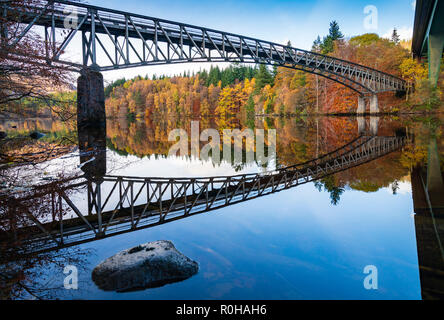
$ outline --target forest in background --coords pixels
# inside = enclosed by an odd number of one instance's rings
[[[354,91],[340,84],[322,77],[284,67],[275,67],[271,69],[265,65],[253,66],[234,64],[222,70],[216,65],[208,71],[204,70],[194,74],[186,72],[182,75],[170,77],[163,76],[150,78],[140,76],[129,80],[121,79],[110,84],[105,90],[107,115],[117,117],[126,116],[130,118],[156,117],[209,116],[229,117],[234,116],[250,117],[256,115],[294,115],[319,113],[324,114],[340,114],[356,112],[357,95]],[[428,64],[412,58],[410,41],[401,41],[395,29],[391,39],[382,38],[375,34],[367,34],[345,39],[337,23],[333,21],[327,36],[317,38],[313,44],[312,51],[340,58],[377,69],[405,79],[416,90],[407,92],[407,97],[396,97],[392,92],[379,94],[381,112],[393,113],[435,111],[442,104],[442,95],[440,90],[443,86],[444,73],[442,71],[438,88],[431,87],[428,80]]]
[[[176,76],[153,76],[152,78],[139,76],[132,79],[120,79],[105,86],[106,107],[107,115],[111,117],[126,117],[130,119],[149,117],[216,116],[227,119],[233,116],[252,119],[255,115],[270,115],[277,116],[318,114],[355,114],[357,106],[357,94],[349,88],[323,77],[284,67],[270,67],[263,65],[251,65],[233,64],[223,70],[216,65],[196,73],[185,72]],[[444,67],[442,69],[438,87],[434,89],[428,82],[428,63],[413,58],[410,49],[412,41],[401,41],[395,29],[390,40],[371,33],[345,39],[337,23],[332,21],[327,35],[323,38],[319,37],[313,42],[312,51],[347,60],[383,71],[405,79],[411,88],[407,93],[407,97],[397,97],[391,92],[379,94],[380,112],[389,113],[438,112],[443,100],[442,89],[444,85]],[[40,97],[27,97],[1,106],[1,111],[24,116],[69,119],[76,116],[76,91],[54,92],[44,99]]]

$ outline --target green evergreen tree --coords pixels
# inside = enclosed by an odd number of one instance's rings
[[[220,70],[218,66],[214,67],[211,66],[207,83],[207,86],[209,86],[212,84],[216,87],[218,83],[221,79],[221,74]]]
[[[208,80],[209,75],[208,74],[207,70],[202,70],[204,71],[199,72],[198,77],[199,75],[199,80],[203,81],[204,84],[206,84]]]
[[[344,38],[344,36],[340,30],[340,29],[339,25],[337,21],[332,21],[330,24],[329,35],[332,39],[333,41],[340,40]]]
[[[271,73],[270,73],[265,65],[261,64],[256,74],[256,80],[255,91],[256,95],[258,93],[268,84],[272,85],[273,83],[273,77]]]
[[[122,86],[126,81],[126,79],[124,78],[120,78],[122,79],[119,79],[110,83],[109,85],[105,87],[104,92],[106,98],[108,98],[110,97],[112,92],[115,87]]]
[[[246,105],[245,106],[247,117],[248,118],[254,118],[255,116],[255,105],[252,94],[251,96],[250,94],[249,100],[248,98]]]
[[[319,35],[313,43],[312,47],[312,51],[315,52],[319,53],[321,52],[321,48],[322,42],[320,37]]]
[[[399,36],[396,28],[394,28],[391,38],[391,41],[395,43],[395,44],[399,44],[400,42],[400,36]]]
[[[334,48],[334,41],[341,40],[345,37],[344,36],[340,30],[339,25],[336,21],[332,21],[330,24],[329,34],[325,37],[324,37],[323,41],[320,46],[321,51],[323,54],[327,54],[333,52]]]

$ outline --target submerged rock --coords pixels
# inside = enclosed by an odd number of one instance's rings
[[[37,140],[45,136],[45,134],[43,134],[37,131],[32,132],[29,136],[33,139],[36,139]]]
[[[192,276],[198,272],[198,264],[181,253],[175,248],[172,242],[163,240],[148,243],[129,249],[122,251],[100,263],[92,272],[92,279],[99,288],[106,291],[115,291],[120,292],[142,290],[148,288],[160,287],[166,284],[184,280]]]

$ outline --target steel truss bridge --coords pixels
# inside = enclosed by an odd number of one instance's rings
[[[295,187],[366,163],[400,149],[407,141],[407,137],[380,137],[360,136],[341,148],[308,162],[283,168],[270,172],[220,177],[190,178],[153,178],[114,176],[106,176],[96,179],[82,177],[38,187],[31,193],[22,196],[8,195],[5,203],[18,203],[18,206],[6,206],[10,212],[3,212],[3,217],[0,221],[0,247],[14,239],[23,239],[22,244],[28,253],[50,251],[163,224],[232,205]],[[87,212],[83,212],[74,202],[78,196],[69,195],[71,190],[78,190],[87,189],[88,205]],[[36,213],[31,212],[25,203],[45,203],[50,209],[42,217],[41,210]],[[17,216],[22,216],[22,225],[17,224]]]
[[[24,24],[22,32],[8,40],[8,46],[14,46],[30,31],[40,27],[44,32],[46,44],[46,52],[44,57],[40,57],[43,62],[56,66],[64,65],[78,71],[90,65],[101,71],[143,66],[192,62],[234,62],[264,64],[286,67],[319,75],[342,84],[364,96],[389,91],[406,91],[406,84],[403,80],[391,75],[362,65],[332,57],[271,42],[202,27],[84,4],[67,1],[57,1],[41,0],[26,8],[12,7],[7,0],[1,0],[2,15],[8,21]],[[69,61],[65,52],[77,52],[82,61]],[[79,42],[74,41],[77,34],[81,37],[81,47]],[[3,35],[8,31],[3,28]]]

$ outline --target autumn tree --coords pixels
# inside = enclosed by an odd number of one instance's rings
[[[40,0],[7,0],[2,2],[2,5],[6,5],[10,8],[5,16],[0,16],[0,103],[3,107],[7,104],[19,101],[26,97],[35,97],[48,99],[48,88],[60,88],[66,86],[70,79],[69,74],[66,68],[59,65],[51,65],[45,62],[46,52],[46,44],[39,34],[31,29],[16,44],[15,41],[24,31],[27,25],[21,23],[24,14],[19,14],[18,12],[33,14],[38,10],[35,6],[39,4]],[[54,48],[47,48],[51,51]],[[54,52],[50,52],[50,57],[53,53]]]

